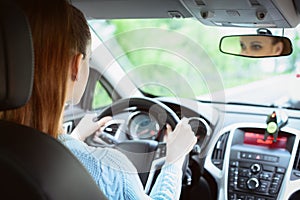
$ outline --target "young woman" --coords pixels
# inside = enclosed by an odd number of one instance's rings
[[[173,200],[179,198],[182,174],[181,169],[185,156],[192,148],[196,142],[196,138],[189,125],[187,119],[183,119],[176,127],[174,131],[168,135],[166,163],[162,169],[160,174],[149,196],[145,194],[141,183],[135,168],[125,155],[116,150],[108,148],[96,148],[88,146],[80,140],[91,134],[102,126],[110,118],[105,118],[96,123],[92,122],[90,115],[84,118],[91,126],[81,126],[81,128],[76,128],[72,136],[63,133],[62,122],[65,103],[78,103],[83,93],[87,82],[89,71],[89,66],[88,62],[90,57],[91,37],[87,23],[82,13],[65,0],[18,0],[28,18],[31,27],[34,45],[35,61],[35,68],[34,83],[32,95],[29,101],[25,106],[21,108],[0,113],[0,119],[8,120],[32,127],[44,132],[59,140],[71,150],[88,170],[99,187],[109,199],[168,199]]]

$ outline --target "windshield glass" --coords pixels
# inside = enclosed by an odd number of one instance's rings
[[[219,40],[226,35],[256,34],[256,29],[252,28],[211,27],[203,25],[194,19],[123,19],[121,20],[90,20],[89,23],[96,36],[110,49],[116,60],[126,72],[137,87],[145,93],[157,96],[171,96],[218,102],[252,104],[300,108],[298,104],[300,97],[298,90],[300,83],[300,56],[298,55],[300,46],[300,28],[284,30],[284,35],[292,40],[294,52],[289,56],[274,58],[252,58],[238,57],[224,54],[219,51]],[[282,35],[283,29],[270,29],[274,35]],[[94,42],[92,48],[96,49],[99,44]]]

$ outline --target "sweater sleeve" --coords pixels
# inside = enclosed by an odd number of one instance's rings
[[[149,196],[145,192],[135,167],[124,154],[114,149],[108,148],[97,148],[91,147],[82,142],[75,139],[65,134],[59,137],[60,141],[69,148],[74,155],[79,159],[89,172],[98,186],[108,198],[113,200],[117,199],[132,200],[151,199],[172,200],[179,199],[181,184],[182,170],[173,165],[166,165],[162,167],[161,172],[156,181],[154,187],[153,187]]]

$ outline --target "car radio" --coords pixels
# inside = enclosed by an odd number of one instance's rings
[[[266,140],[263,140],[264,137],[263,130],[257,129],[237,129],[234,133],[230,153],[228,176],[228,200],[235,200],[239,199],[244,200],[276,200],[289,162],[291,153],[287,146],[291,139],[288,134],[280,134],[277,139],[277,142],[274,142],[272,136]]]

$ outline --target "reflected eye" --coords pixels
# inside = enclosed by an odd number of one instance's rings
[[[261,45],[257,44],[253,44],[252,46],[251,44],[251,50],[256,51],[258,51],[262,49],[263,47]]]
[[[242,50],[246,50],[246,47],[244,43],[242,42],[240,42],[240,45]]]

